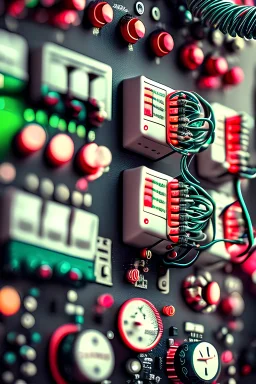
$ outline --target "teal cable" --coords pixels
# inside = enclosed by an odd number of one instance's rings
[[[219,29],[224,34],[228,34],[234,37],[238,36],[242,38],[252,39],[256,39],[256,7],[252,6],[237,5],[228,0],[187,0],[188,7],[194,17],[199,18],[202,23],[207,26],[210,26],[215,29]]]

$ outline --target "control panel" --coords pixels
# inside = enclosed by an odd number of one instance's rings
[[[256,23],[254,1],[192,0],[121,0],[2,0],[0,4],[0,218],[0,384],[183,384],[252,384],[256,376],[256,360],[254,312],[256,290],[255,213],[254,204],[256,168],[254,88]]]

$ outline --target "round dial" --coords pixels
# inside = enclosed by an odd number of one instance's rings
[[[135,298],[127,301],[121,306],[118,318],[118,326],[120,335],[126,345],[131,349],[137,352],[147,352],[153,349],[159,342],[163,333],[163,325],[159,313],[152,303],[142,298]]]
[[[189,383],[193,382],[199,384],[207,383],[211,383],[216,380],[219,374],[220,368],[220,361],[218,353],[215,347],[211,344],[207,342],[191,342],[189,343],[185,343],[180,346],[175,354],[174,363],[176,372],[179,379],[184,383]]]
[[[73,350],[74,356],[74,360],[76,363],[78,369],[81,373],[81,376],[91,382],[98,382],[109,378],[113,371],[114,367],[114,355],[112,347],[108,339],[100,332],[96,330],[87,330],[80,334],[77,338],[75,342]]]
[[[61,384],[98,383],[108,379],[114,370],[115,360],[114,352],[110,342],[104,334],[96,330],[92,329],[81,331],[76,325],[70,324],[66,324],[57,329],[53,335],[50,342],[49,358],[50,366],[53,377],[57,383]]]
[[[195,372],[198,376],[199,377],[204,380],[211,380],[215,377],[218,372],[219,368],[219,362],[217,350],[215,348],[212,344],[205,342],[203,342],[196,346],[196,347],[193,354],[193,363]]]

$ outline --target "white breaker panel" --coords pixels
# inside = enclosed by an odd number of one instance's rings
[[[0,239],[3,243],[9,240],[14,240],[44,248],[86,260],[95,260],[97,248],[97,242],[99,223],[99,218],[93,214],[76,208],[72,208],[55,202],[42,200],[41,198],[13,188],[9,188],[3,197],[0,203],[2,216],[0,223]]]
[[[128,79],[124,81],[123,114],[123,146],[128,149],[134,151],[152,159],[159,159],[173,152],[166,140],[166,96],[175,90],[148,79],[144,76]]]
[[[124,171],[123,206],[123,240],[125,243],[139,248],[150,247],[152,251],[161,254],[167,252],[171,244],[167,236],[168,229],[167,226],[167,188],[168,184],[173,178],[171,177],[143,166],[133,169]]]
[[[236,173],[232,167],[237,158],[239,158],[242,152],[248,152],[249,143],[250,137],[254,123],[253,119],[247,114],[246,128],[241,120],[241,114],[234,110],[218,103],[213,103],[212,108],[216,118],[215,141],[207,150],[197,155],[198,172],[200,176],[215,182],[223,182],[224,178],[229,179],[232,177],[232,173]]]

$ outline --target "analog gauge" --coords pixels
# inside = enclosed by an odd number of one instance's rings
[[[220,359],[216,348],[208,342],[186,342],[178,347],[176,346],[171,346],[167,354],[167,360],[166,364],[168,377],[174,380],[179,381],[185,384],[195,383],[200,384],[211,384],[218,378],[220,370]]]
[[[148,352],[157,346],[163,334],[163,324],[159,313],[152,303],[142,298],[135,298],[127,301],[121,306],[118,318],[118,326],[120,335],[125,344],[131,349],[137,352]]]
[[[219,359],[217,351],[215,347],[211,344],[207,342],[202,342],[194,348],[193,357],[193,363],[195,372],[201,380],[207,381],[211,380],[215,377],[219,370]]]

